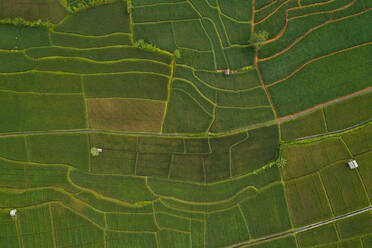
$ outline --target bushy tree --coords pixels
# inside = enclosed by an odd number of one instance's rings
[[[281,156],[277,159],[276,164],[278,167],[283,167],[287,165],[287,160],[283,157]]]
[[[90,151],[92,156],[98,156],[99,154],[98,148],[94,147],[92,147]]]
[[[257,50],[263,47],[264,43],[268,38],[269,37],[269,33],[266,31],[256,31],[258,32],[253,32],[249,41],[249,44],[255,47]]]

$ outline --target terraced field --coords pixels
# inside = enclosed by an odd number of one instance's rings
[[[372,246],[372,141],[372,57],[371,0],[159,0],[95,1],[82,0],[10,1],[0,1],[0,248],[11,248],[114,248],[131,247],[182,248],[186,247],[319,248],[366,248]],[[252,45],[252,38],[264,30],[269,36],[260,49]],[[360,166],[356,169],[348,169],[347,162],[354,158]],[[10,209],[17,209],[17,217],[9,217]]]

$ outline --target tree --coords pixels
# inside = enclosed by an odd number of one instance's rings
[[[174,54],[175,58],[179,58],[177,59],[181,58],[181,54],[179,50],[180,49],[176,49],[174,52]]]
[[[264,43],[268,38],[269,34],[267,31],[259,31],[257,32],[253,32],[253,33],[249,41],[249,44],[253,46],[258,50],[263,47]]]
[[[93,157],[94,156],[98,156],[99,154],[98,148],[94,147],[92,147],[90,151]]]
[[[279,168],[282,167],[286,166],[287,162],[287,160],[283,157],[281,156],[277,159],[276,164]]]

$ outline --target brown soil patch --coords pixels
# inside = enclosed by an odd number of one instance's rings
[[[90,128],[107,130],[128,131],[158,132],[161,130],[162,119],[165,109],[165,102],[145,100],[135,99],[87,99],[89,122]]]

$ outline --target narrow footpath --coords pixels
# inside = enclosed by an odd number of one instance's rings
[[[292,115],[285,116],[271,121],[256,124],[242,128],[233,130],[227,132],[217,133],[212,135],[200,134],[183,134],[161,133],[132,132],[126,131],[111,131],[107,130],[87,129],[68,130],[36,131],[19,132],[9,133],[0,133],[0,136],[28,135],[35,134],[50,134],[73,133],[92,132],[101,133],[116,134],[139,135],[149,136],[172,137],[207,137],[211,136],[216,137],[237,133],[254,129],[284,122],[301,116],[318,109],[334,103],[346,100],[355,96],[363,94],[368,92],[372,92],[372,86],[367,88],[353,93],[330,101],[322,104],[317,105],[313,107]],[[351,129],[360,125],[359,123],[358,125],[348,128]],[[304,137],[304,139],[312,138],[314,137]],[[337,131],[334,133],[345,131],[343,130]],[[326,135],[331,133],[321,135]]]
[[[231,248],[238,248],[249,247],[252,245],[260,243],[277,239],[285,237],[289,235],[298,233],[312,229],[321,226],[337,221],[343,219],[347,218],[372,210],[372,205],[370,205],[370,206],[338,216],[334,218],[308,225],[304,227],[299,228],[276,234],[260,238],[260,239],[253,240],[238,244],[237,245],[229,246]]]

